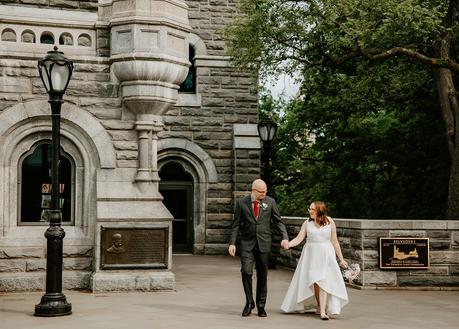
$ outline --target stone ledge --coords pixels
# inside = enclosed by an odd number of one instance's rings
[[[90,277],[92,273],[91,271],[64,271],[63,274],[63,289],[69,290],[76,289],[89,289]]]
[[[3,292],[33,291],[43,290],[45,286],[45,273],[16,273],[13,275],[10,273],[0,273],[0,291]]]
[[[0,292],[38,291],[43,291],[45,288],[46,272],[41,272],[13,273],[0,273]],[[63,271],[63,289],[88,289],[91,272],[79,271]]]
[[[7,13],[3,18],[4,20],[17,22],[20,23],[33,23],[33,25],[39,25],[44,24],[48,25],[53,24],[68,26],[83,26],[89,28],[94,28],[94,23],[97,19],[97,13],[86,12],[82,16],[80,12],[71,11],[67,11],[59,9],[41,8],[36,8],[0,5],[0,11]]]
[[[228,243],[215,243],[209,244],[205,244],[204,251],[206,255],[223,255],[227,254],[228,250]]]
[[[378,285],[387,286],[395,286],[397,282],[397,276],[395,272],[393,271],[389,272],[375,271],[362,271],[361,274],[360,273],[363,283],[363,285],[375,285],[380,286]]]
[[[412,276],[408,277],[398,277],[398,284],[400,287],[411,286],[437,286],[459,287],[459,276],[435,276],[415,277]]]
[[[161,272],[157,271],[131,271],[129,272],[99,272],[93,273],[90,279],[90,287],[92,291],[96,293],[101,292],[130,291],[146,291],[169,290],[175,290],[175,276],[172,272],[166,271]]]

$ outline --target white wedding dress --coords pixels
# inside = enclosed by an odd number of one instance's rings
[[[318,228],[313,221],[307,221],[307,239],[293,277],[281,307],[284,312],[288,312],[303,311],[315,306],[314,287],[315,282],[324,290],[328,293],[327,305],[326,310],[328,314],[340,314],[342,307],[348,303],[348,297],[346,289],[339,266],[336,260],[335,251],[331,242],[331,224]]]

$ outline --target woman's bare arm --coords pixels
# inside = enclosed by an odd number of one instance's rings
[[[340,261],[340,265],[346,268],[348,267],[348,265],[346,261],[344,259],[341,250],[339,242],[337,236],[335,221],[331,220],[331,224],[332,232],[331,241],[334,248],[335,252],[337,256]]]
[[[302,242],[306,237],[307,233],[306,226],[307,228],[307,221],[305,221],[302,226],[297,236],[289,242],[288,247],[291,248],[296,246]]]

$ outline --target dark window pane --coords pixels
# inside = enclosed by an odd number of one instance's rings
[[[179,92],[183,92],[194,93],[196,92],[196,69],[194,61],[195,53],[193,46],[189,46],[189,61],[191,62],[191,66],[189,68],[188,74],[184,82],[180,85]]]
[[[172,162],[165,164],[161,169],[159,173],[160,179],[163,181],[192,181],[192,177],[186,172],[183,169],[180,165]]]
[[[34,151],[23,160],[21,169],[22,173],[21,186],[21,222],[39,222],[51,205],[51,143],[45,143],[37,146]],[[60,171],[60,182],[59,205],[62,211],[62,218],[63,222],[71,222],[72,178],[72,162],[65,156],[61,155],[59,167]]]
[[[40,38],[40,43],[47,44],[54,44],[54,39],[52,35],[48,34],[42,34]]]

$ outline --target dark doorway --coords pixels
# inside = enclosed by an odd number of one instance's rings
[[[191,253],[193,250],[194,239],[193,222],[193,178],[184,170],[179,163],[169,162],[162,167],[159,173],[161,179],[159,187],[160,192],[164,198],[163,202],[173,216],[173,253]]]

